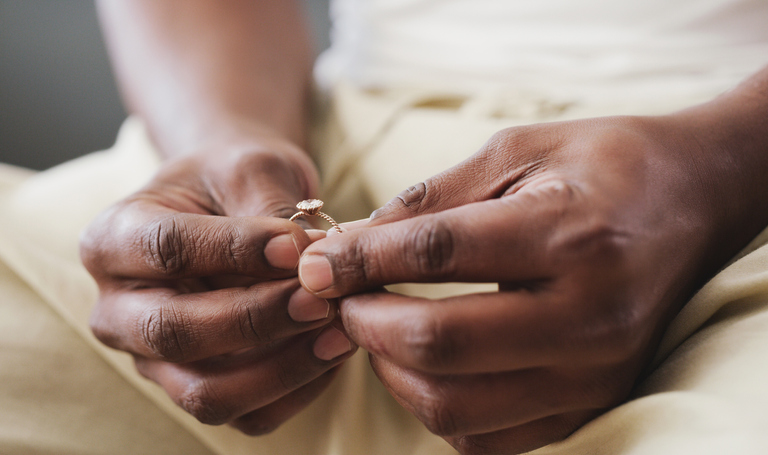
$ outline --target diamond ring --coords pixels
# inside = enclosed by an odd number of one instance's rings
[[[308,199],[300,202],[295,206],[299,211],[290,218],[290,221],[294,221],[301,216],[317,216],[322,218],[329,222],[335,229],[338,233],[342,233],[343,231],[335,220],[328,215],[320,211],[324,205],[323,201],[316,199]]]

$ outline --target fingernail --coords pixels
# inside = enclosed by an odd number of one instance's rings
[[[348,338],[339,330],[334,327],[330,327],[321,333],[315,341],[313,351],[315,356],[322,360],[331,360],[352,350],[352,345]]]
[[[314,292],[319,292],[325,290],[333,284],[333,276],[331,266],[328,260],[322,255],[314,254],[303,257],[299,266],[299,276],[302,283],[305,287]]]
[[[290,316],[295,322],[308,322],[315,321],[327,318],[330,313],[330,303],[324,299],[316,297],[302,288],[300,288],[290,297],[287,308]]]
[[[270,240],[265,247],[264,254],[267,260],[272,267],[289,270],[296,268],[300,256],[300,252],[291,234],[284,234],[275,237]]]

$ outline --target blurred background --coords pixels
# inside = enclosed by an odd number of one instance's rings
[[[113,144],[118,129],[125,116],[113,78],[98,24],[93,0],[0,0],[0,162],[42,170],[86,153],[106,148]],[[302,0],[315,36],[317,53],[326,48],[329,42],[328,0]]]

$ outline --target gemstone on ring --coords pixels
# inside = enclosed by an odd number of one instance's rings
[[[338,233],[343,233],[343,231],[336,221],[328,215],[320,211],[324,205],[323,201],[316,199],[307,199],[299,202],[295,207],[300,211],[294,215],[288,220],[293,221],[302,216],[316,216],[321,217],[330,223]]]
[[[295,207],[302,212],[306,213],[308,215],[316,215],[322,208],[324,204],[322,200],[316,199],[310,199],[299,202]]]

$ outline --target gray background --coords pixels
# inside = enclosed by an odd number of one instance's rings
[[[113,143],[118,128],[125,116],[112,76],[92,0],[0,0],[0,162],[38,169],[44,169],[91,151],[107,148]],[[328,0],[303,0],[316,38],[318,52],[328,46]]]

